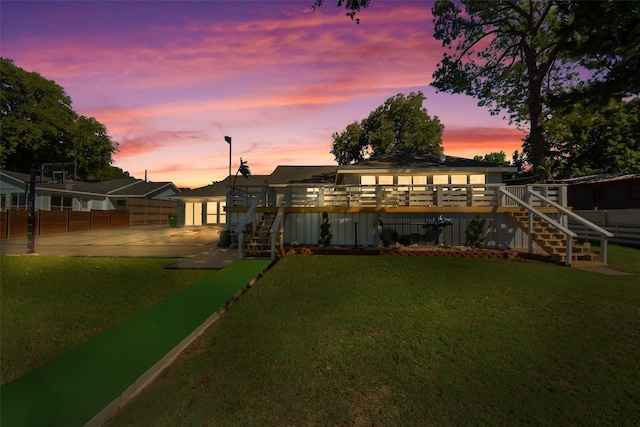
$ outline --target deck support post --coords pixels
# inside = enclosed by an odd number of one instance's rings
[[[528,215],[528,253],[533,253],[533,237],[534,233],[533,224],[533,216],[534,216],[533,212],[529,210]]]
[[[608,241],[607,236],[601,234],[600,238],[601,258],[601,262],[607,264],[607,247]]]

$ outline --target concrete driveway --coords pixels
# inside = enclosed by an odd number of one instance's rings
[[[174,268],[221,268],[236,260],[235,250],[221,249],[217,245],[223,226],[211,226],[171,228],[167,225],[150,225],[87,231],[43,236],[36,236],[35,253],[42,256],[84,256],[107,257],[146,257],[189,258],[182,266],[174,265]],[[27,250],[27,238],[22,238],[0,240],[0,255],[25,255]]]

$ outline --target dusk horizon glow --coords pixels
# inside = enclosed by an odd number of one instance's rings
[[[361,13],[358,26],[331,3],[312,11],[312,0],[278,1],[131,1],[1,1],[0,6],[0,54],[28,72],[36,72],[64,88],[79,115],[94,117],[105,125],[112,139],[120,145],[113,164],[141,179],[147,170],[149,181],[170,181],[181,187],[197,188],[224,179],[228,175],[229,148],[223,137],[228,134],[233,140],[232,174],[238,168],[240,157],[247,161],[254,175],[270,174],[278,165],[336,165],[331,153],[332,134],[343,131],[348,124],[359,121],[393,95],[422,91],[427,98],[423,105],[431,117],[437,116],[444,125],[443,146],[446,155],[470,158],[504,150],[509,160],[513,151],[521,149],[523,133],[500,116],[492,116],[486,108],[478,107],[475,99],[466,96],[438,93],[428,84],[444,50],[434,38],[430,1],[378,1]]]

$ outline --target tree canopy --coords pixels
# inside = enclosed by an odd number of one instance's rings
[[[481,161],[490,163],[499,164],[505,166],[509,166],[511,162],[507,161],[506,155],[503,150],[499,152],[494,152],[488,153],[483,156],[479,155],[473,156],[473,160]]]
[[[72,101],[62,87],[34,72],[28,72],[16,66],[11,59],[0,58],[0,89],[0,131],[2,135],[2,144],[0,148],[0,168],[28,173],[32,167],[38,169],[42,163],[65,162],[76,162],[78,167],[78,176],[84,178],[108,167],[112,161],[112,155],[117,149],[117,144],[111,140],[105,127],[94,118],[78,115],[72,108]]]
[[[584,161],[569,162],[567,156],[585,157],[578,152],[594,149],[595,135],[602,135],[601,120],[613,119],[612,106],[620,112],[623,104],[614,103],[640,94],[640,2],[604,0],[600,1],[528,0],[436,0],[432,10],[434,18],[434,36],[446,50],[433,75],[433,86],[442,91],[467,94],[478,99],[478,104],[489,108],[493,114],[504,114],[528,134],[521,153],[514,153],[519,164],[526,160],[536,168],[549,169],[551,163],[568,166],[558,173],[583,173],[591,168],[576,165]],[[636,150],[637,128],[612,125],[609,129],[609,138],[599,141],[601,151],[609,143],[608,152],[617,151],[616,158],[626,157],[625,153]],[[581,114],[593,117],[582,124],[596,126],[589,131],[591,144],[583,137],[559,142],[557,132],[547,126],[559,128],[562,120],[567,120],[565,127],[572,128],[574,118]],[[337,0],[337,6],[346,8],[348,16],[354,20],[360,10],[370,6],[371,0]],[[620,167],[634,166],[624,162],[613,162]],[[315,1],[314,7],[322,5],[325,1]],[[609,163],[599,169],[607,169],[613,164]],[[562,161],[558,160],[559,152],[563,152]],[[633,109],[634,103],[624,107]]]
[[[452,54],[447,50],[433,75],[434,79],[433,86],[442,91],[467,94],[478,99],[479,105],[489,107],[492,113],[506,112],[512,122],[528,127],[530,148],[529,159],[535,168],[544,163],[547,151],[543,124],[546,100],[553,93],[564,90],[576,82],[575,64],[567,60],[563,47],[568,46],[572,34],[564,30],[572,19],[565,8],[558,8],[556,1],[518,1],[498,0],[483,2],[463,0],[464,10],[451,0],[437,0],[433,9],[436,39],[442,42],[443,47],[454,50]]]
[[[635,98],[629,101],[610,100],[607,105],[599,105],[595,108],[583,108],[579,105],[566,114],[550,117],[545,124],[550,148],[549,161],[554,168],[549,174],[554,178],[562,178],[609,172],[613,172],[640,169],[640,98]]]
[[[559,3],[572,17],[571,24],[561,31],[570,33],[570,37],[563,37],[566,41],[563,47],[570,59],[576,62],[590,74],[568,93],[559,94],[556,98],[569,103],[584,102],[591,104],[606,105],[611,99],[620,100],[629,96],[640,94],[640,11],[640,1],[572,1]]]
[[[371,155],[383,154],[398,150],[403,150],[439,154],[443,152],[441,145],[444,127],[440,122],[437,116],[431,118],[422,104],[426,99],[422,92],[412,92],[407,96],[399,94],[386,100],[384,104],[370,113],[368,117],[359,122],[355,122],[347,126],[343,132],[332,134],[333,144],[331,152],[338,164],[342,165],[359,162]]]

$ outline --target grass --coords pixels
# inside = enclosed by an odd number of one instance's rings
[[[38,367],[96,336],[211,273],[210,271],[186,271],[164,270],[164,265],[179,261],[175,259],[55,257],[17,257],[1,256],[0,260],[1,278],[0,296],[1,308],[0,320],[1,354],[1,383],[4,384]]]
[[[548,264],[523,261],[405,257],[288,256],[279,262],[173,365],[113,421],[111,425],[444,425],[635,425],[640,417],[640,306],[640,250],[610,246],[609,263],[637,273],[629,276],[610,276]]]

